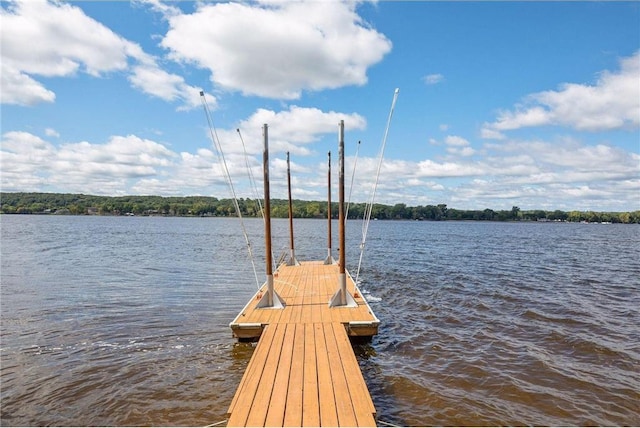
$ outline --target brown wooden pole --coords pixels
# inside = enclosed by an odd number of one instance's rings
[[[292,199],[291,184],[290,161],[290,156],[288,151],[287,154],[287,171],[288,193],[288,202],[289,218],[290,240],[290,254],[289,265],[295,265],[296,263],[294,244],[293,214]]]
[[[327,230],[328,230],[327,240],[328,244],[328,253],[324,264],[331,264],[332,262],[332,213],[331,190],[331,153],[329,150],[328,155],[328,178],[327,180],[328,184],[327,188],[328,194],[328,206],[327,210],[328,226]]]
[[[345,204],[344,185],[344,120],[341,119],[339,129],[339,241],[340,239],[339,245],[340,251],[339,258],[340,274],[345,274],[345,217],[344,204]]]
[[[342,119],[339,124],[339,238],[340,242],[339,247],[339,276],[338,274],[339,285],[338,289],[329,302],[329,307],[337,307],[341,306],[352,307],[357,307],[357,303],[352,296],[348,293],[346,285],[346,269],[345,218],[344,165],[344,122]]]
[[[272,257],[271,219],[270,202],[269,164],[268,153],[268,125],[264,123],[263,128],[264,145],[263,158],[264,204],[265,247],[266,251],[265,257],[266,261],[266,274],[267,278],[266,282],[267,288],[266,294],[262,295],[256,307],[259,308],[284,308],[285,303],[274,290],[273,262]]]
[[[269,168],[268,163],[269,163],[268,146],[268,125],[264,123],[263,128],[264,145],[263,156],[263,165],[264,197],[264,202],[265,234],[266,256],[266,271],[267,275],[271,275],[273,272],[272,265],[271,230],[270,198]]]
[[[264,211],[265,237],[266,259],[266,273],[268,277],[273,275],[272,260],[271,217],[270,210],[270,194],[269,171],[268,137],[268,125],[264,123],[263,128],[264,147],[263,152],[263,164],[264,200]],[[270,295],[268,304],[273,305],[272,296],[272,290],[268,290]]]

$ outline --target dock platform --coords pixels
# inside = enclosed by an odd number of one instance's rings
[[[347,289],[356,302],[356,306],[329,307],[328,303],[338,286],[339,266],[319,261],[280,266],[274,274],[274,289],[286,303],[284,308],[256,308],[260,299],[267,289],[263,286],[230,325],[234,335],[241,339],[260,338],[256,348],[228,410],[228,426],[375,426],[376,411],[349,340],[349,336],[371,336],[377,334],[379,322],[351,277],[347,274]]]

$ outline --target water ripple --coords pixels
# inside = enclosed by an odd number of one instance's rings
[[[381,420],[409,426],[586,425],[640,425],[640,313],[640,263],[638,259],[638,226],[510,223],[373,222],[359,281],[382,325],[373,342],[353,345]],[[256,344],[234,342],[227,325],[255,290],[255,280],[236,219],[203,219],[3,216],[2,220],[0,357],[1,425],[206,425],[222,420]],[[324,258],[324,222],[296,220],[299,259]],[[348,223],[347,267],[354,274],[357,268],[360,222]],[[247,221],[258,267],[264,264],[259,221]],[[287,221],[274,221],[275,250],[287,247]]]

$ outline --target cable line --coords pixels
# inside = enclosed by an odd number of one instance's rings
[[[219,162],[222,168],[223,174],[228,185],[232,196],[235,209],[241,225],[253,269],[257,287],[259,289],[260,285],[255,264],[251,245],[243,219],[236,194],[231,177],[217,132],[203,91],[200,91],[200,95],[207,120],[211,137],[218,156]]]
[[[257,188],[256,181],[251,168],[249,164],[249,159],[245,144],[241,132],[239,128],[236,129],[242,144],[246,166],[251,187],[254,198],[256,200],[259,211],[264,221],[264,214],[261,199]]]
[[[399,92],[399,88],[396,88],[394,94],[387,122],[385,131],[381,145],[379,156],[377,169],[374,183],[370,200],[365,209],[362,232],[362,241],[360,245],[360,255],[356,275],[355,283],[358,284],[359,275],[361,267],[370,220],[379,178],[386,144],[391,121]]]
[[[358,143],[355,156],[350,186],[345,215],[345,219],[349,220],[348,219],[348,214],[351,201],[351,197],[353,188],[355,175],[358,156],[360,146],[361,142],[359,140]]]

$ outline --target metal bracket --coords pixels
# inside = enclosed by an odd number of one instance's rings
[[[340,287],[333,296],[329,302],[329,307],[357,307],[358,305],[353,297],[346,289],[346,274],[340,274],[339,279]]]
[[[286,305],[284,301],[277,293],[273,288],[273,275],[267,275],[267,290],[260,299],[255,308],[258,308],[283,309]]]

